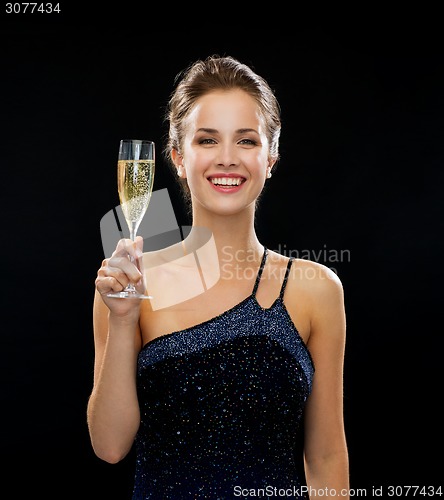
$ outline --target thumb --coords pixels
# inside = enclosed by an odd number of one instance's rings
[[[140,236],[136,236],[135,241],[134,239],[136,248],[140,253],[143,253],[143,243],[144,241],[142,237]]]

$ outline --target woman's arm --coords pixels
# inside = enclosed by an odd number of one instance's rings
[[[305,416],[305,461],[307,485],[317,491],[335,490],[337,496],[348,499],[349,489],[349,475],[348,456],[343,417],[343,374],[346,328],[343,287],[337,275],[325,266],[315,264],[316,276],[310,284],[309,314],[310,318],[310,334],[308,345],[315,367],[312,392],[308,399]]]
[[[141,347],[141,339],[139,327],[140,299],[108,299],[104,294],[110,290],[121,291],[129,280],[136,282],[140,277],[140,273],[122,253],[123,243],[119,244],[111,259],[105,259],[98,273],[93,308],[93,320],[95,359],[94,364],[94,383],[87,407],[87,420],[92,446],[97,456],[110,463],[116,463],[126,456],[131,448],[139,426],[140,416],[136,387],[137,357]],[[135,248],[136,255],[140,257],[141,248]]]

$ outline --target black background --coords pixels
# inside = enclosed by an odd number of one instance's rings
[[[441,459],[442,445],[441,376],[443,215],[443,138],[444,86],[442,29],[436,12],[330,12],[322,21],[317,13],[260,10],[256,5],[190,7],[193,24],[174,10],[153,16],[123,5],[115,10],[62,5],[62,15],[3,15],[1,60],[2,110],[2,336],[2,415],[3,487],[14,491],[13,498],[29,498],[41,493],[47,498],[130,499],[134,455],[113,466],[100,461],[92,452],[86,426],[86,405],[93,378],[92,302],[96,272],[103,257],[99,227],[100,218],[118,203],[115,175],[116,147],[122,137],[145,137],[158,143],[155,189],[169,188],[179,224],[189,223],[173,178],[161,155],[166,129],[162,116],[177,73],[194,60],[214,53],[235,55],[267,79],[276,92],[282,108],[281,160],[264,194],[259,208],[257,230],[263,244],[286,253],[305,252],[337,271],[344,285],[348,326],[345,374],[345,418],[350,455],[351,487],[364,488],[370,497],[374,486],[442,485]],[[332,262],[333,252],[346,252],[343,262]]]

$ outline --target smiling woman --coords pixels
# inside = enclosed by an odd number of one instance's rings
[[[207,227],[206,216],[219,209],[226,215],[242,211],[247,207],[254,213],[255,202],[263,188],[266,176],[270,173],[277,158],[271,156],[265,120],[260,113],[255,99],[243,90],[230,88],[222,91],[215,90],[202,96],[184,121],[184,135],[178,148],[171,148],[171,157],[180,177],[186,178],[193,209],[193,223]],[[208,207],[210,212],[203,211],[201,207]],[[227,198],[226,194],[233,195]]]
[[[280,114],[278,102],[267,82],[246,65],[230,57],[213,56],[190,65],[182,74],[168,106],[169,137],[165,152],[184,189],[192,210],[192,229],[181,243],[155,252],[143,252],[143,239],[121,240],[112,256],[104,260],[97,273],[94,309],[95,362],[94,381],[87,412],[92,445],[97,456],[112,464],[122,460],[135,445],[136,457],[133,499],[232,499],[237,490],[292,489],[295,498],[306,498],[309,489],[348,491],[348,458],[343,419],[343,368],[345,340],[345,317],[342,285],[334,272],[318,263],[286,256],[268,249],[256,236],[254,221],[257,201],[279,158]],[[105,293],[122,290],[130,280],[136,282],[143,277],[162,307],[150,301],[110,299]],[[129,251],[144,266],[140,270],[127,257]],[[211,269],[214,277],[202,288],[202,279]],[[212,237],[202,240],[202,228]]]

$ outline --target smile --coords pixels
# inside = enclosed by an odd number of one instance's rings
[[[217,177],[209,179],[213,185],[230,187],[231,186],[238,186],[242,183],[244,179],[240,177]]]

